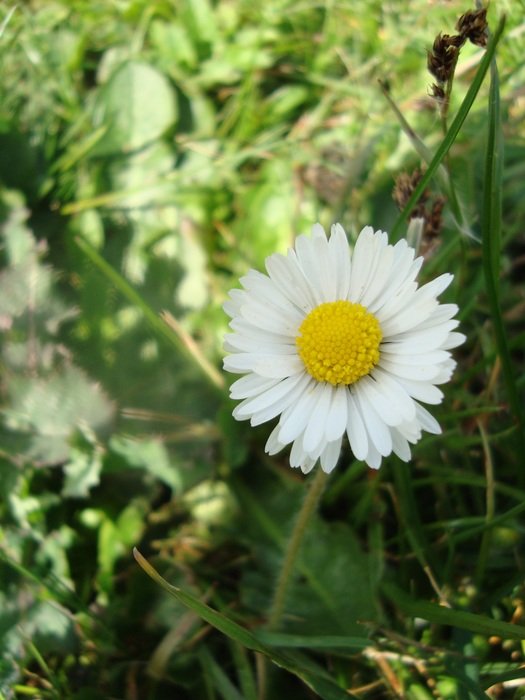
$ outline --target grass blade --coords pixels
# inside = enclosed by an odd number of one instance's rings
[[[298,677],[324,700],[347,700],[353,696],[349,694],[326,677],[319,677],[305,670],[284,655],[265,645],[253,634],[223,614],[203,603],[199,599],[168,583],[140,553],[135,547],[133,553],[137,562],[146,573],[160,586],[184,605],[195,612],[205,621],[231,639],[245,647],[269,657],[275,664],[289,671]]]
[[[525,413],[517,388],[517,384],[500,302],[499,286],[502,216],[502,181],[503,147],[498,70],[494,59],[491,66],[491,82],[490,87],[487,144],[485,164],[482,221],[482,256],[484,275],[497,348],[509,402],[519,429],[518,435],[520,454],[525,453]],[[519,473],[521,487],[525,481],[522,469]]]
[[[223,390],[225,386],[224,378],[218,370],[207,360],[193,340],[169,314],[165,314],[167,321],[157,315],[134,288],[84,239],[77,237],[74,242],[107,279],[133,304],[141,310],[147,320],[158,335],[167,340],[185,357],[198,367],[215,389]]]
[[[383,593],[405,613],[412,617],[420,617],[432,623],[451,626],[488,636],[498,635],[503,639],[515,639],[520,640],[525,639],[525,626],[495,620],[484,615],[447,608],[432,602],[415,600],[408,596],[396,586],[390,583],[384,583],[381,588]]]

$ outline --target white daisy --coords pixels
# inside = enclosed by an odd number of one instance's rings
[[[318,223],[310,236],[300,235],[286,256],[277,253],[266,259],[267,275],[251,269],[240,281],[244,289],[233,289],[225,306],[233,333],[226,335],[224,369],[245,375],[231,385],[231,398],[242,400],[232,413],[237,420],[249,420],[255,426],[280,416],[265,448],[271,456],[292,442],[290,464],[309,473],[319,458],[324,472],[331,472],[337,462],[345,432],[355,457],[378,469],[383,458],[393,452],[406,462],[411,458],[410,446],[420,439],[422,430],[436,434],[441,432],[439,424],[419,402],[438,405],[444,396],[438,386],[449,380],[456,365],[448,350],[461,344],[466,336],[455,332],[457,305],[438,303],[437,298],[453,280],[452,274],[445,274],[419,288],[415,280],[423,261],[404,240],[389,246],[387,234],[368,227],[363,228],[351,253],[344,229],[338,224],[332,227],[330,239]]]

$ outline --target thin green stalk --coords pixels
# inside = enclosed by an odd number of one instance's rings
[[[435,563],[431,555],[430,546],[426,539],[421,521],[419,517],[411,481],[406,463],[400,463],[393,469],[397,492],[399,499],[399,515],[402,525],[413,551],[428,579],[443,604],[449,605],[438,583],[434,573]]]
[[[491,63],[491,80],[489,98],[489,111],[487,145],[485,165],[482,220],[482,259],[485,282],[497,349],[501,364],[503,377],[510,405],[518,426],[518,441],[520,454],[525,454],[525,413],[519,394],[500,302],[499,276],[500,271],[502,213],[502,171],[503,151],[498,72],[495,60]],[[519,474],[521,486],[525,483],[525,475],[522,469]]]
[[[492,535],[492,529],[490,525],[495,513],[495,492],[494,471],[490,446],[483,426],[480,420],[478,420],[478,427],[481,435],[485,457],[486,487],[486,520],[487,528],[483,532],[476,569],[475,579],[479,588],[486,568]]]
[[[431,162],[398,218],[391,232],[391,239],[395,240],[399,235],[402,227],[433,176],[454,142],[472,106],[491,63],[497,45],[502,35],[505,24],[505,16],[503,15],[489,44],[467,93],[445,137],[436,152]]]
[[[284,609],[286,595],[292,576],[298,552],[309,522],[316,509],[327,479],[326,473],[318,465],[316,475],[312,481],[298,515],[288,543],[280,573],[277,582],[270,610],[267,627],[268,631],[275,631],[280,623]]]
[[[158,316],[144,300],[138,292],[84,239],[78,237],[74,240],[81,250],[116,288],[133,304],[141,310],[149,323],[159,335],[170,342],[177,350],[181,354],[199,368],[215,389],[223,390],[225,386],[224,378],[216,368],[207,360],[191,337],[184,330],[180,324],[169,323]]]

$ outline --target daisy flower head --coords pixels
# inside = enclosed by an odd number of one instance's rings
[[[382,459],[393,452],[406,462],[411,458],[410,445],[418,442],[423,431],[440,434],[440,425],[420,403],[439,404],[444,396],[438,386],[449,380],[456,365],[449,351],[463,342],[466,337],[457,331],[456,304],[440,304],[437,299],[454,278],[448,273],[418,288],[416,278],[423,261],[403,239],[391,246],[386,233],[365,226],[351,251],[342,225],[333,225],[329,239],[321,225],[315,224],[310,235],[300,235],[287,255],[273,254],[266,261],[267,275],[251,269],[240,281],[243,288],[231,290],[224,309],[230,317],[231,332],[225,338],[224,370],[244,375],[231,385],[230,396],[241,400],[232,413],[237,420],[250,420],[252,427],[280,417],[265,446],[271,456],[291,443],[290,465],[308,473],[319,459],[323,471],[330,472],[338,461],[345,433],[354,456],[379,469]]]

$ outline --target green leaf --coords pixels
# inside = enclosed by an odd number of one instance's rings
[[[369,647],[372,643],[368,638],[338,635],[306,635],[292,634],[269,632],[262,630],[256,633],[257,638],[263,643],[272,647],[291,648],[314,649],[320,650],[322,649],[341,650],[357,652]]]
[[[206,669],[206,673],[210,675],[214,685],[220,695],[226,700],[244,700],[238,689],[234,686],[232,682],[221,667],[215,660],[207,650],[206,647],[202,647],[199,653],[202,663],[204,669]]]
[[[302,634],[341,634],[367,637],[368,631],[360,622],[378,619],[378,611],[375,600],[374,574],[370,567],[372,561],[362,550],[351,528],[341,523],[325,523],[319,518],[314,518],[303,541],[297,564],[299,575],[290,585],[284,614],[290,618],[286,623],[287,631]]]
[[[37,250],[36,240],[26,224],[30,212],[25,206],[24,200],[21,194],[15,191],[1,190],[0,195],[0,232],[4,242],[7,261],[10,265],[16,265],[35,255]]]
[[[175,96],[173,89],[165,76],[147,63],[136,61],[129,61],[120,66],[101,89],[96,100],[93,118],[95,129],[105,124],[107,131],[92,151],[97,155],[108,155],[120,152],[134,151],[159,138],[174,125],[177,115]]]
[[[104,429],[112,417],[114,408],[99,386],[88,379],[83,371],[73,366],[69,366],[46,377],[27,377],[15,376],[9,383],[10,407],[4,411],[5,422],[8,428],[25,436],[26,440],[25,455],[44,465],[56,464],[64,461],[69,457],[70,451],[69,441],[78,427],[83,424],[95,431]]]
[[[101,447],[97,442],[95,434],[86,426],[80,425],[78,437],[73,440],[69,455],[69,460],[64,467],[64,473],[65,479],[62,494],[67,497],[83,498],[88,496],[91,489],[99,484],[102,467],[102,460],[103,452]]]
[[[484,180],[482,222],[482,255],[484,275],[498,352],[502,367],[507,394],[515,419],[519,426],[518,435],[520,453],[525,450],[525,411],[523,407],[523,400],[517,388],[517,379],[514,362],[510,352],[509,341],[500,301],[501,236],[502,228],[503,157],[503,137],[500,98],[499,77],[496,63],[494,58],[491,65],[491,79],[489,97],[489,111]],[[525,480],[521,474],[520,483],[523,487]]]
[[[308,637],[326,635],[367,637],[368,631],[360,622],[378,619],[375,590],[377,578],[373,558],[363,552],[351,528],[342,523],[326,523],[314,516],[309,524],[295,565],[296,573],[290,584],[286,598],[283,620],[287,633]],[[268,586],[268,580],[274,580],[282,563],[286,534],[291,525],[290,516],[298,510],[297,498],[305,486],[299,483],[298,490],[275,488],[275,482],[248,490],[236,481],[235,488],[243,510],[250,513],[250,518],[244,529],[247,545],[255,548],[258,562],[257,570],[249,570],[244,574],[242,592],[244,604],[264,615],[270,603],[271,590]]]
[[[525,678],[525,668],[519,668],[513,667],[508,670],[489,675],[481,681],[484,689],[487,689],[494,685],[510,680]],[[482,674],[485,675],[485,668],[482,668]]]
[[[383,593],[405,613],[412,617],[420,617],[432,623],[452,626],[489,636],[497,635],[505,639],[525,639],[525,626],[512,624],[493,619],[486,616],[469,612],[447,608],[431,602],[414,600],[392,583],[383,583],[381,587]]]
[[[126,298],[135,306],[141,310],[147,320],[159,336],[169,341],[177,350],[194,364],[198,365],[215,389],[223,390],[225,384],[223,375],[213,366],[201,352],[199,347],[175,319],[170,319],[170,323],[161,320],[144,299],[87,241],[78,238],[74,240],[82,251]]]
[[[99,567],[98,582],[102,591],[107,594],[112,592],[115,584],[114,575],[114,570],[117,560],[126,554],[134,543],[140,540],[145,524],[145,507],[136,503],[130,503],[114,521],[104,514],[99,530],[98,545],[98,561]]]
[[[163,443],[156,439],[144,440],[134,439],[117,435],[110,438],[110,449],[124,460],[126,468],[136,468],[144,470],[164,483],[177,493],[181,492],[182,484],[180,473],[176,465],[171,460]]]

